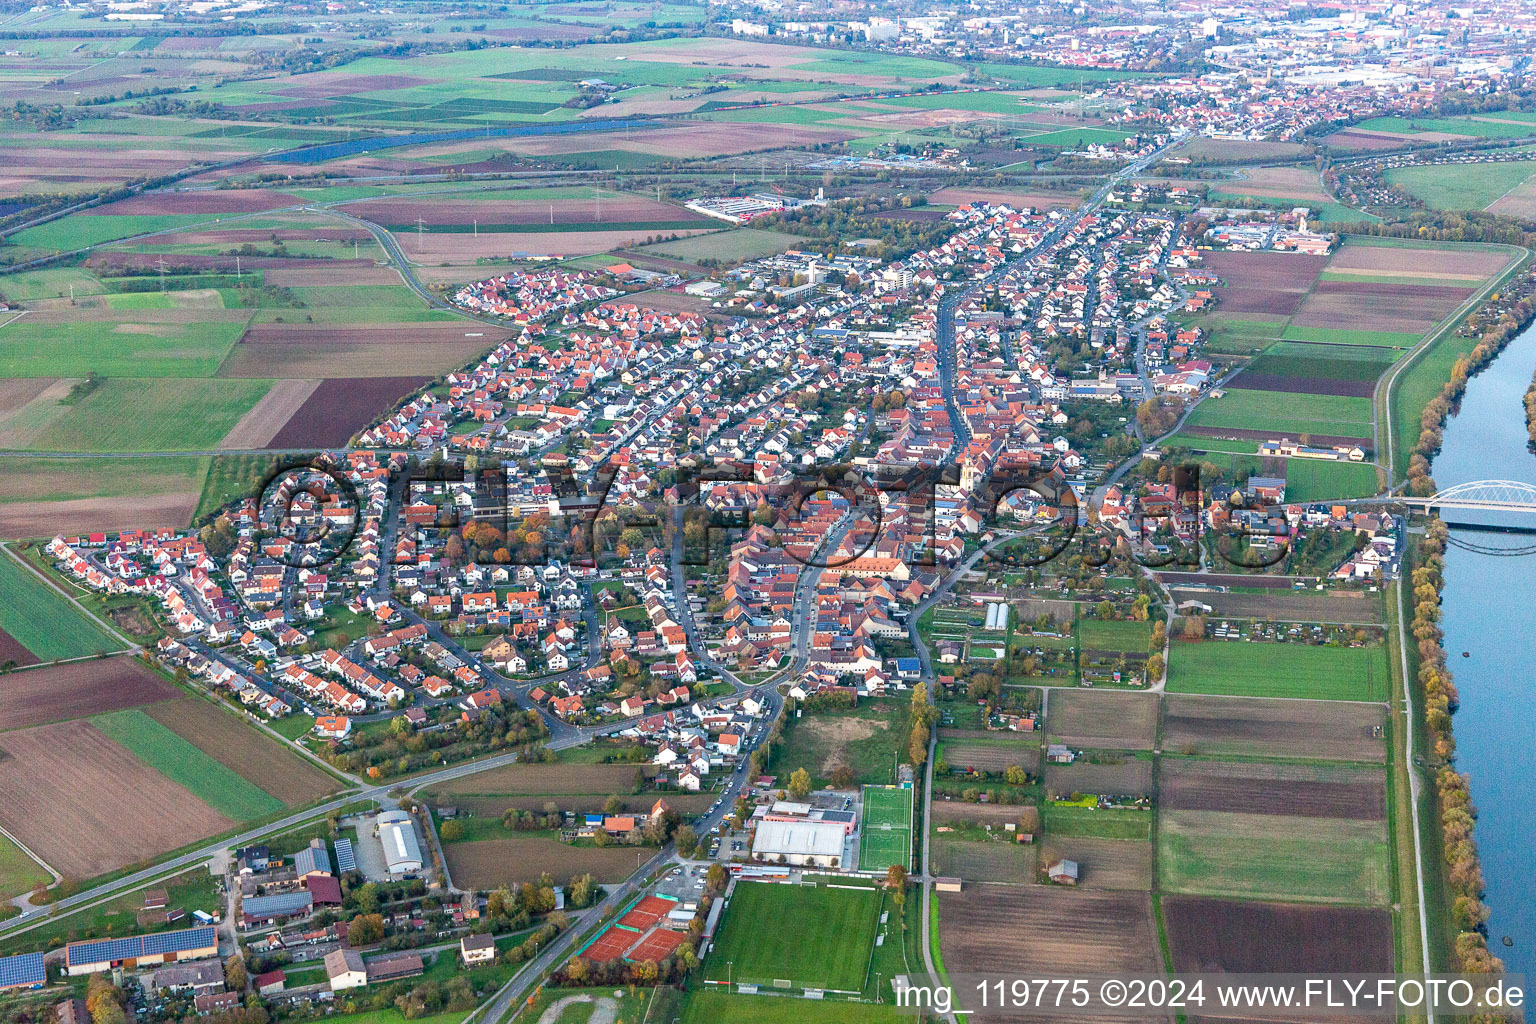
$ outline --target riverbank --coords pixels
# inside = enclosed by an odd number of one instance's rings
[[[1442,841],[1459,851],[1472,840],[1465,823],[1475,819],[1476,846],[1491,950],[1514,972],[1536,971],[1536,867],[1526,853],[1536,814],[1529,797],[1536,780],[1536,767],[1529,755],[1536,727],[1523,709],[1531,696],[1530,668],[1536,658],[1536,563],[1510,554],[1532,538],[1457,528],[1448,531],[1432,582],[1437,615],[1420,630],[1431,633],[1443,655],[1435,667],[1448,712],[1454,708],[1454,736],[1441,753],[1456,760],[1454,777],[1464,780],[1465,794],[1447,793],[1437,811]],[[1536,368],[1536,327],[1528,327],[1511,338],[1484,370],[1466,380],[1457,408],[1444,424],[1442,440],[1431,467],[1439,487],[1483,479],[1507,479],[1536,483],[1536,458],[1529,447],[1530,431],[1521,414]],[[1441,857],[1436,865],[1448,882],[1446,911],[1455,922],[1457,890],[1450,888],[1451,866]],[[1475,924],[1477,909],[1463,902],[1459,925]],[[1427,737],[1433,725],[1433,710],[1423,718]],[[1456,547],[1458,541],[1476,544],[1478,551]],[[1459,892],[1479,878],[1467,875]]]

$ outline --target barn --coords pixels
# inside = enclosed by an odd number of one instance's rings
[[[110,970],[119,966],[133,968],[216,956],[218,952],[216,929],[210,926],[147,935],[75,942],[66,945],[65,960],[68,974],[72,976],[86,975]]]
[[[42,987],[46,981],[46,970],[42,951],[0,958],[0,991]]]

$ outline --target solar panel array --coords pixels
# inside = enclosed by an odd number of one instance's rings
[[[313,902],[313,896],[307,889],[295,892],[281,893],[272,895],[246,898],[242,900],[242,910],[245,916],[253,918],[260,918],[272,915],[284,915],[309,908]]]
[[[0,958],[0,989],[19,986],[26,986],[42,984],[46,981],[46,971],[43,952],[35,952]]]
[[[356,870],[356,863],[353,848],[349,839],[344,836],[335,840],[334,844],[338,871],[343,873]]]
[[[142,936],[85,941],[68,944],[66,958],[69,965],[90,964],[124,960],[211,947],[216,945],[215,931],[213,927],[207,926]]]

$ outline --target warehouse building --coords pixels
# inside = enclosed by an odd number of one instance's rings
[[[107,971],[119,966],[131,969],[216,956],[218,952],[216,929],[209,926],[148,935],[75,942],[66,945],[65,958],[68,975],[77,976]]]
[[[411,814],[397,810],[379,814],[376,820],[380,842],[383,848],[388,872],[394,878],[421,871],[423,867],[422,851]]]
[[[800,866],[839,867],[844,853],[846,833],[842,823],[807,820],[795,821],[781,821],[765,820],[758,825],[753,841],[752,852],[754,859]]]

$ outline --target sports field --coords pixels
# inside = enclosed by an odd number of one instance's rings
[[[853,992],[864,990],[882,900],[878,889],[744,882],[737,883],[712,951],[702,971],[706,981],[755,983],[771,987],[820,989]]]
[[[1288,643],[1208,642],[1191,643],[1177,642],[1173,645],[1168,681],[1169,692],[1366,701],[1386,700],[1389,671],[1383,647],[1333,647]]]
[[[286,804],[242,777],[190,742],[137,708],[94,717],[91,724],[143,762],[191,792],[217,811],[236,821],[249,820],[283,810]]]
[[[860,841],[859,869],[864,871],[883,870],[894,864],[910,867],[912,840],[912,791],[893,787],[866,786],[863,790],[864,810]]]
[[[120,645],[70,604],[60,593],[42,581],[7,554],[0,553],[0,592],[6,596],[0,603],[0,628],[42,661],[88,656],[119,649]]]

